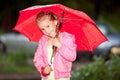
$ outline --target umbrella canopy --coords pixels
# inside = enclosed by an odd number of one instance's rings
[[[51,4],[49,5],[38,5],[29,7],[20,11],[20,15],[17,22],[15,27],[13,29],[17,31],[26,36],[29,40],[34,42],[38,42],[41,37],[43,34],[38,27],[36,23],[36,18],[37,14],[41,11],[50,11],[57,15],[59,18],[60,21],[62,18],[62,26],[60,30],[62,33],[62,31],[66,31],[67,32],[75,35],[77,47],[77,50],[82,50],[93,51],[98,45],[107,40],[107,39],[103,34],[97,27],[94,21],[86,14],[84,12],[73,9],[60,4]]]

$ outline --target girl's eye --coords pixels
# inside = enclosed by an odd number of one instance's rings
[[[47,29],[49,26],[50,25],[47,25]]]
[[[45,29],[40,29],[43,31]]]

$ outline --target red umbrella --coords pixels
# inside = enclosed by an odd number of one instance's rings
[[[81,11],[75,10],[60,4],[53,4],[49,5],[40,5],[32,6],[28,8],[24,9],[20,11],[20,15],[17,22],[15,28],[14,26],[14,30],[15,30],[21,33],[22,34],[24,34],[29,40],[34,42],[38,42],[41,37],[43,34],[38,27],[35,20],[36,19],[36,15],[41,11],[50,11],[57,15],[62,22],[63,22],[60,31],[65,31],[75,35],[77,47],[77,50],[82,50],[93,51],[98,45],[107,40],[107,39],[96,26],[95,22],[91,19],[88,15]]]

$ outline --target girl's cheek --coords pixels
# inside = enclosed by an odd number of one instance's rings
[[[46,34],[48,33],[44,32],[45,35],[48,35]]]
[[[41,31],[44,32],[42,33],[46,35],[46,32],[45,31]]]

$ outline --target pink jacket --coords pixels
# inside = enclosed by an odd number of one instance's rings
[[[70,78],[71,76],[70,71],[71,73],[72,63],[76,58],[76,47],[75,40],[74,36],[66,32],[63,32],[62,34],[62,38],[60,38],[61,44],[62,42],[62,47],[57,49],[56,56],[55,54],[54,60],[54,64],[53,62],[54,68],[54,74],[56,79],[59,78]],[[48,37],[44,35],[44,37],[43,35],[39,42],[39,44],[34,56],[34,64],[38,71],[41,73],[42,66],[43,67],[44,67],[50,64],[48,64],[47,52],[47,48],[46,50],[47,44],[47,39]],[[43,75],[40,76],[44,77]]]

